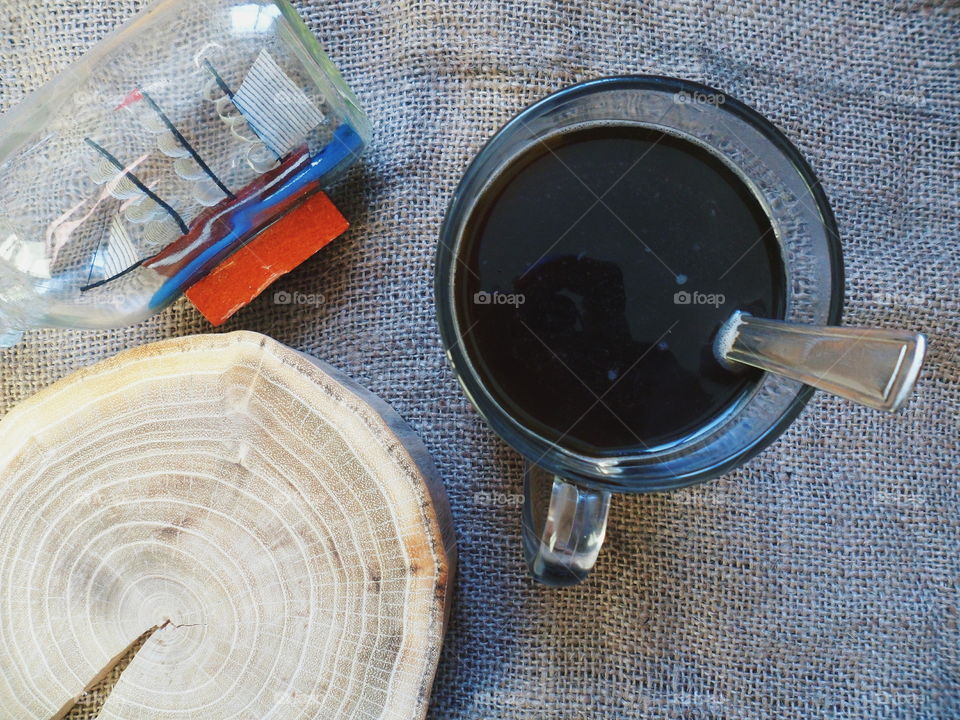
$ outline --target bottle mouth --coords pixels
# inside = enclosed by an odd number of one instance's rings
[[[0,255],[0,348],[9,348],[20,342],[26,330],[39,325],[44,314],[47,303],[32,278],[11,267],[4,258]]]

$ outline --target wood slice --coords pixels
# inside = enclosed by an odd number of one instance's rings
[[[243,332],[165,341],[135,349],[65,379],[13,410],[0,424],[0,717],[46,719],[62,717],[145,633],[152,633],[121,676],[98,716],[107,720],[421,718],[425,715],[443,637],[455,563],[454,535],[445,495],[423,445],[388,406],[325,365],[259,334]]]

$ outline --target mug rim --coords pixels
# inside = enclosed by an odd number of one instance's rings
[[[672,490],[710,480],[746,462],[774,442],[795,420],[812,396],[815,389],[803,384],[795,391],[788,407],[754,440],[728,455],[724,461],[680,475],[667,471],[658,476],[637,479],[615,474],[590,473],[567,467],[555,471],[552,455],[558,455],[586,470],[624,459],[593,456],[569,450],[538,435],[521,424],[493,399],[478,376],[459,336],[451,289],[457,260],[454,250],[461,240],[454,231],[454,221],[468,185],[474,180],[479,168],[501,138],[515,131],[527,118],[540,116],[568,99],[600,92],[628,89],[714,94],[723,96],[722,110],[732,113],[761,133],[798,173],[811,193],[822,222],[830,271],[830,293],[826,324],[840,324],[844,297],[844,273],[842,251],[836,219],[822,185],[810,165],[793,143],[769,120],[751,107],[727,93],[694,81],[659,75],[615,75],[588,80],[558,90],[525,107],[497,130],[477,153],[467,168],[446,210],[436,259],[434,284],[437,319],[446,355],[458,382],[472,404],[497,435],[527,460],[543,466],[576,483],[604,490],[633,493]],[[475,195],[474,205],[488,188],[489,179]]]

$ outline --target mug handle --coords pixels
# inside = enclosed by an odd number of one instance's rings
[[[561,587],[576,585],[584,580],[593,568],[605,537],[611,492],[585,488],[557,476],[527,461],[524,475],[523,542],[528,567],[535,580],[548,586]]]

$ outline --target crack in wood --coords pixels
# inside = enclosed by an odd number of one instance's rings
[[[121,653],[111,660],[103,670],[94,677],[78,697],[70,701],[49,720],[94,720],[98,718],[102,709],[122,674],[153,634],[168,626],[181,627],[168,620],[162,624],[152,627],[137,638]]]

